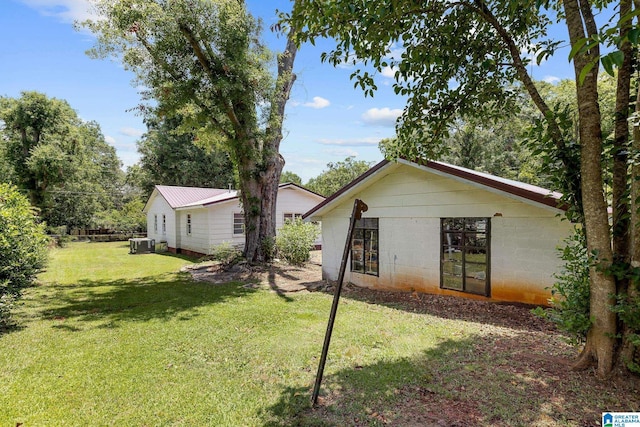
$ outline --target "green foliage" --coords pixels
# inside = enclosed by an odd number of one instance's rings
[[[230,242],[226,241],[220,244],[213,246],[210,251],[210,255],[212,259],[219,262],[224,266],[228,266],[234,264],[239,258],[240,260],[242,254],[240,250]]]
[[[552,299],[551,298],[552,308],[548,310],[537,309],[536,313],[555,323],[559,329],[569,334],[569,342],[575,345],[583,343],[592,322],[590,315],[589,265],[592,261],[587,253],[585,236],[582,230],[576,230],[574,234],[565,240],[565,246],[559,250],[561,259],[565,262],[563,271],[555,275],[557,282],[551,287]]]
[[[303,265],[310,257],[310,250],[319,234],[319,230],[318,226],[312,223],[305,223],[299,217],[292,221],[286,221],[282,228],[278,232],[276,239],[276,247],[280,257],[292,265]]]
[[[261,244],[263,253],[267,259],[271,260],[275,257],[277,249],[276,246],[276,241],[275,237],[269,236],[263,238]]]
[[[290,25],[306,29],[300,37],[303,41],[324,37],[335,39],[336,47],[322,55],[322,59],[334,65],[347,64],[357,68],[351,76],[356,87],[361,87],[367,96],[372,96],[377,87],[375,75],[390,69],[394,72],[394,93],[407,97],[407,105],[399,122],[398,141],[387,154],[389,158],[437,158],[442,154],[443,144],[453,122],[463,114],[487,121],[519,109],[519,93],[512,88],[519,76],[515,66],[504,66],[522,60],[524,69],[533,60],[521,55],[519,46],[535,46],[536,51],[541,52],[541,59],[553,52],[558,43],[546,38],[546,27],[551,21],[537,6],[522,2],[483,2],[480,8],[472,2],[444,2],[437,0],[414,2],[398,2],[394,0],[384,0],[373,2],[355,2],[349,0],[296,2],[290,15],[283,14],[282,18]],[[517,58],[513,58],[504,37],[506,33],[518,53]]]
[[[45,265],[47,257],[47,247],[49,240],[45,233],[45,227],[39,221],[27,198],[20,194],[16,187],[8,184],[0,183],[0,327],[6,325],[8,312],[13,300],[21,296],[22,289],[32,284],[36,275]]]
[[[281,173],[280,183],[294,183],[300,185],[302,185],[302,178],[293,172],[289,171],[285,171]]]
[[[138,85],[146,87],[143,97],[159,106],[159,116],[181,116],[185,119],[180,128],[196,136],[203,146],[225,148],[238,173],[242,202],[246,210],[257,209],[257,215],[247,214],[245,250],[253,262],[264,260],[260,248],[261,233],[274,234],[273,216],[262,215],[262,202],[255,206],[249,202],[249,197],[268,204],[277,198],[277,186],[262,184],[276,181],[285,163],[279,153],[285,106],[295,77],[292,72],[297,49],[290,32],[285,51],[277,57],[277,67],[274,67],[274,56],[260,39],[261,22],[249,13],[244,1],[228,0],[183,0],[165,1],[143,0],[100,0],[94,3],[99,19],[80,24],[96,35],[96,45],[87,53],[94,58],[120,58],[127,69],[135,73]],[[140,109],[144,111],[149,107],[143,104]]]
[[[337,191],[344,186],[348,184],[356,178],[367,171],[371,167],[371,162],[361,161],[357,161],[352,155],[343,161],[335,163],[327,163],[327,170],[323,171],[318,177],[310,179],[306,186],[308,189],[324,196],[329,196]]]
[[[227,153],[216,146],[207,145],[202,143],[193,131],[180,129],[186,121],[182,116],[168,117],[157,117],[158,111],[154,109],[146,118],[148,131],[137,143],[138,151],[141,155],[137,169],[131,169],[131,178],[137,180],[137,185],[144,190],[145,194],[149,195],[156,184],[200,187],[227,188],[230,184],[236,189],[236,179],[234,175],[234,167]]]
[[[68,103],[37,92],[23,92],[20,98],[0,98],[0,120],[5,125],[0,128],[0,139],[6,147],[0,147],[0,155],[5,156],[0,161],[0,170],[3,162],[10,167],[5,167],[5,172],[19,188],[27,191],[32,204],[39,209],[42,217],[50,226],[64,225],[68,227],[85,227],[91,225],[91,219],[96,212],[111,207],[117,200],[121,179],[120,162],[113,147],[108,144],[96,123],[82,121]]]
[[[99,212],[92,221],[97,227],[112,230],[129,233],[130,232],[138,232],[146,230],[146,214],[143,212],[144,204],[140,199],[133,199],[123,205],[121,209],[114,209]]]
[[[632,297],[626,294],[618,294],[616,297],[616,303],[612,309],[618,316],[621,321],[623,322],[630,332],[624,337],[628,340],[628,344],[632,346],[634,350],[631,352],[632,356],[632,360],[624,360],[629,371],[640,374],[640,344],[640,297],[636,295]],[[630,286],[635,286],[638,290],[638,280],[631,282]]]

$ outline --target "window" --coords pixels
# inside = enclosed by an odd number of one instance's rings
[[[158,218],[157,214],[154,214],[154,232],[157,232],[158,230]]]
[[[298,218],[302,218],[302,214],[300,213],[284,213],[284,220],[285,224],[287,221],[293,221],[293,220]]]
[[[187,235],[191,235],[192,228],[191,215],[192,214],[187,214],[187,222],[186,229]]]
[[[162,233],[165,234],[166,234],[166,216],[164,213],[162,216]]]
[[[353,235],[351,253],[351,271],[366,274],[378,276],[378,218],[362,218],[356,221]]]
[[[441,288],[454,290],[476,294],[490,296],[489,268],[490,264],[490,218],[441,218]]]
[[[234,213],[233,216],[233,234],[236,235],[244,234],[244,215],[241,213]]]

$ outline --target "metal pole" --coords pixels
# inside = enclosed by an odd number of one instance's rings
[[[324,341],[321,357],[318,368],[312,398],[312,404],[317,406],[317,401],[330,342],[333,327],[336,315],[345,273],[346,269],[346,265],[351,247],[352,238],[355,226],[355,221],[360,219],[363,212],[367,212],[368,206],[362,201],[356,198],[353,208],[341,263],[337,284],[334,292],[334,296]]]

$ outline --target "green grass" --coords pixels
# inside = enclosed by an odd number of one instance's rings
[[[512,334],[477,323],[451,320],[346,298],[341,301],[323,381],[321,409],[312,409],[309,403],[332,297],[323,293],[295,293],[282,297],[266,288],[244,288],[239,282],[220,285],[194,282],[178,269],[189,261],[165,254],[128,255],[128,246],[121,243],[76,243],[52,253],[49,269],[40,276],[41,285],[28,289],[14,316],[19,327],[0,336],[0,426],[114,425],[227,426],[300,425],[381,425],[385,419],[393,419],[409,388],[426,389],[439,399],[489,399],[480,417],[490,426],[503,416],[512,425],[527,425],[534,416],[530,412],[543,405],[528,394],[526,383],[503,374],[488,383],[491,396],[483,388],[492,361],[505,362],[509,355],[476,354],[477,339],[483,337],[491,347],[496,333]],[[461,383],[469,390],[460,396]]]

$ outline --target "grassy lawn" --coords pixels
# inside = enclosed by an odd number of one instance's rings
[[[332,298],[331,294],[302,292],[281,296],[267,288],[245,288],[239,282],[220,285],[194,282],[178,269],[189,262],[176,256],[157,254],[128,256],[128,245],[121,243],[76,243],[52,253],[49,269],[40,276],[41,285],[28,289],[14,316],[19,327],[0,336],[0,426],[115,425],[213,425],[217,426],[314,425],[435,425],[441,411],[456,411],[472,425],[595,425],[602,410],[639,410],[619,396],[609,387],[586,391],[579,374],[559,379],[555,373],[541,372],[535,367],[536,356],[557,358],[572,352],[555,336],[539,336],[544,348],[525,349],[532,359],[526,368],[514,371],[511,353],[499,351],[515,340],[531,340],[531,332],[444,317],[345,297],[341,302],[323,382],[321,407],[312,409],[309,401]],[[539,389],[556,390],[552,393],[538,393]]]

